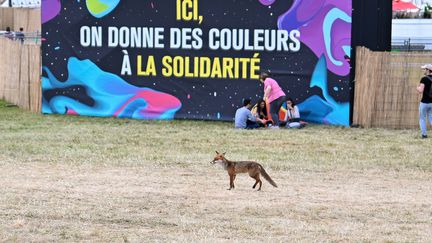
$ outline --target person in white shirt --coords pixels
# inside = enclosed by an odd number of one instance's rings
[[[286,127],[289,128],[301,128],[302,126],[301,122],[300,121],[300,113],[298,107],[291,98],[288,98],[286,102],[287,108],[287,112],[286,112],[284,120],[283,120]]]

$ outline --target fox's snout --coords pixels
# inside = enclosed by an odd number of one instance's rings
[[[219,159],[215,159],[210,162],[212,164],[220,163],[223,162]]]

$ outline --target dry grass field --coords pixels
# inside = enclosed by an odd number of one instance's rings
[[[139,121],[135,120],[43,115],[26,112],[0,103],[0,240],[7,242],[78,242],[82,241],[101,242],[356,242],[430,242],[432,238],[432,139],[419,140],[419,132],[412,130],[361,129],[320,126],[312,126],[299,130],[270,130],[248,131],[233,130],[231,123],[191,121]],[[237,175],[235,190],[228,191],[229,183],[227,174],[220,166],[209,164],[216,150],[227,152],[226,156],[233,160],[255,160],[261,163],[279,187],[275,188],[265,181],[261,192],[251,189],[254,181],[245,174]]]

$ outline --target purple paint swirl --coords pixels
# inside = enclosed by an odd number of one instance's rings
[[[42,24],[43,24],[49,21],[57,16],[60,12],[61,8],[61,4],[60,0],[42,0],[41,9],[41,20]]]
[[[349,74],[350,70],[350,66],[346,56],[350,56],[351,36],[351,1],[329,0],[296,0],[288,11],[279,17],[278,22],[279,29],[284,29],[290,31],[294,29],[299,30],[301,34],[300,41],[311,49],[317,57],[325,56],[327,63],[327,68],[334,73],[341,76],[345,76]]]

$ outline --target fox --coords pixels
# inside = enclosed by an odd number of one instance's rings
[[[230,178],[230,186],[228,190],[235,189],[234,181],[237,173],[248,173],[250,177],[255,178],[255,183],[252,187],[254,190],[256,187],[259,183],[259,187],[257,191],[260,191],[262,186],[262,182],[260,178],[261,174],[272,186],[277,187],[277,185],[271,178],[264,169],[262,165],[256,162],[252,161],[229,161],[225,156],[226,153],[220,153],[216,150],[216,155],[210,163],[213,164],[218,164],[222,165],[225,170],[227,170],[228,174]]]

